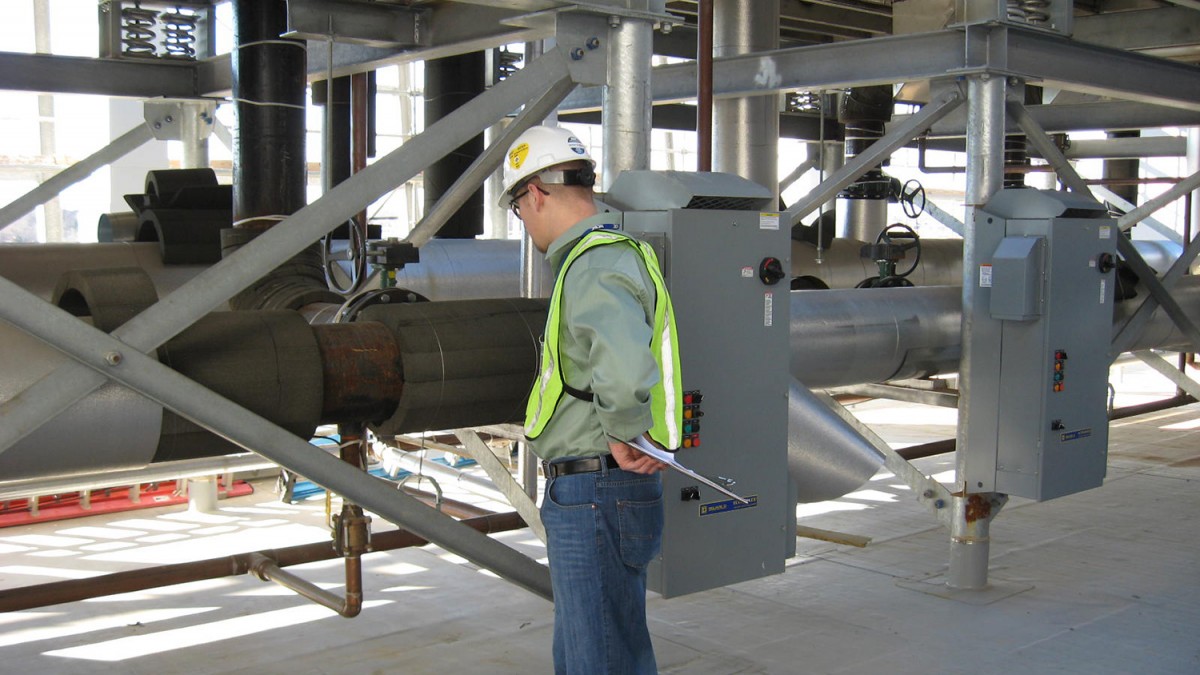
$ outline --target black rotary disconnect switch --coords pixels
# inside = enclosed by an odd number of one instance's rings
[[[772,257],[766,257],[760,262],[759,271],[759,277],[762,282],[767,285],[774,285],[779,282],[786,276],[782,264],[779,259]]]
[[[1105,252],[1098,257],[1097,266],[1098,271],[1103,274],[1113,270],[1116,266],[1116,262],[1112,254]]]

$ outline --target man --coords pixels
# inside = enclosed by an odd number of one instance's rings
[[[678,448],[682,408],[678,352],[671,304],[652,248],[612,228],[620,218],[598,212],[593,199],[594,163],[581,142],[564,128],[533,127],[519,137],[505,158],[504,189],[499,205],[511,209],[557,273],[543,341],[540,372],[528,404],[525,432],[543,464],[547,478],[541,513],[545,527],[555,606],[553,657],[557,673],[654,673],[656,665],[645,616],[646,567],[660,550],[663,518],[660,473],[666,466],[626,443],[643,435],[665,448]]]

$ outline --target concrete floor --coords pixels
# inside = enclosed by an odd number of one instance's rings
[[[946,596],[940,583],[948,561],[948,536],[896,478],[883,472],[856,492],[834,501],[800,507],[800,524],[872,538],[865,549],[803,539],[785,574],[667,601],[652,595],[647,604],[661,672],[693,675],[739,673],[1200,673],[1200,519],[1187,516],[1200,508],[1200,404],[1112,424],[1108,479],[1102,488],[1040,504],[1013,499],[992,525],[990,591]],[[368,555],[364,560],[366,607],[360,617],[349,621],[258,579],[239,577],[0,615],[0,673],[290,673],[549,673],[552,607],[547,603],[435,547]],[[323,501],[281,505],[266,483],[252,496],[223,502],[220,514],[201,514],[173,507],[0,531],[0,588],[326,539]],[[854,410],[895,446],[953,435],[954,411],[923,408],[916,427],[913,407],[874,401]],[[1118,406],[1160,396],[1141,374],[1117,374]],[[343,583],[338,562],[289,568],[337,592]],[[526,530],[497,537],[538,559],[545,551]],[[953,458],[945,456],[918,461],[919,468],[943,481],[952,478]]]

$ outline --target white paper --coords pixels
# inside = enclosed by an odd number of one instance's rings
[[[672,469],[699,481],[744,504],[749,504],[748,500],[738,495],[717,483],[691,470],[679,463],[674,454],[658,448],[640,436],[627,443],[641,452],[667,465]]]

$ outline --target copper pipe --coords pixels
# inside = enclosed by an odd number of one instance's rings
[[[352,175],[361,171],[367,166],[368,144],[368,89],[368,73],[356,73],[351,75],[351,171]],[[368,237],[367,211],[363,210],[356,215],[355,221],[365,242]]]
[[[251,554],[251,571],[261,580],[274,582],[302,596],[334,611],[346,618],[352,618],[360,614],[363,598],[361,576],[361,558],[355,556],[346,558],[345,572],[346,580],[346,594],[343,598],[280,568],[274,561],[259,554]]]
[[[0,590],[0,612],[17,611],[181,584],[195,581],[233,576],[249,573],[256,555],[271,559],[279,568],[340,557],[328,541],[170,565],[131,570],[95,577]],[[514,512],[467,519],[463,523],[486,534],[525,528],[524,521]],[[372,551],[377,552],[426,545],[427,541],[405,530],[398,529],[375,534],[372,538]]]
[[[706,172],[712,170],[712,126],[713,104],[713,53],[714,31],[714,0],[699,0],[697,20],[699,33],[697,46],[698,76],[697,124],[698,148],[698,171]]]

